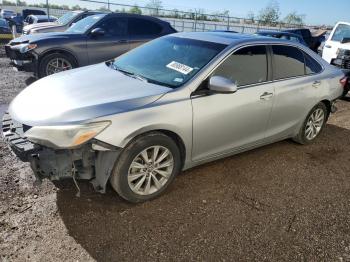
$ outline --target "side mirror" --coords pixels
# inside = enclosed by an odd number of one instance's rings
[[[95,37],[102,36],[106,33],[105,32],[102,28],[96,28],[92,30],[90,34]]]
[[[341,41],[341,43],[345,44],[343,43],[349,43],[350,42],[350,38],[346,37],[344,37]]]
[[[234,82],[227,78],[220,76],[212,76],[209,81],[209,85],[208,88],[215,93],[227,94],[231,93],[235,93],[237,90],[237,86]]]

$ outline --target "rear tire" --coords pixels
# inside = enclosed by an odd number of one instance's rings
[[[324,103],[320,102],[314,107],[312,109],[307,116],[297,136],[293,138],[294,141],[300,144],[308,144],[314,141],[319,135],[323,129],[326,123],[328,118],[328,114],[329,114],[326,106]]]
[[[130,202],[137,203],[147,201],[155,198],[162,194],[165,189],[169,186],[175,177],[181,171],[181,163],[180,150],[174,141],[169,137],[159,132],[152,132],[137,138],[124,148],[120,156],[117,160],[111,177],[110,182],[113,188],[121,197]]]
[[[38,70],[38,74],[39,78],[45,77],[45,76],[49,75],[63,71],[69,70],[77,67],[78,66],[75,60],[72,56],[66,54],[60,53],[54,53],[46,55],[41,59]]]

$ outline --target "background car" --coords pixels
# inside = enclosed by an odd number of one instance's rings
[[[23,9],[21,13],[17,13],[17,14],[13,16],[9,19],[8,20],[10,28],[11,28],[16,25],[16,29],[17,33],[22,33],[23,27],[23,21],[30,15],[46,15],[46,12],[42,10],[36,9]]]
[[[66,32],[60,33],[51,33],[36,35],[25,35],[12,41],[5,47],[7,55],[12,61],[14,66],[21,70],[34,72],[37,76],[41,77],[63,71],[78,67],[97,63],[114,58],[148,41],[158,37],[176,32],[169,23],[153,17],[132,14],[116,13],[110,13],[108,14],[98,14],[89,16],[70,27]]]
[[[179,172],[201,164],[289,138],[301,144],[311,144],[318,136],[326,124],[329,114],[334,111],[334,101],[342,94],[344,74],[339,69],[328,64],[315,53],[301,44],[268,37],[215,32],[173,34],[159,38],[109,62],[85,67],[43,78],[25,89],[12,101],[3,123],[3,133],[14,152],[25,161],[30,161],[32,168],[38,178],[60,179],[67,178],[91,180],[96,191],[105,192],[108,180],[120,196],[131,202],[143,202],[159,196],[171,183]]]
[[[32,24],[48,22],[55,22],[57,21],[57,17],[53,16],[43,15],[30,15],[28,16],[27,16],[23,23],[24,26]]]
[[[279,31],[274,31],[270,30],[272,31],[258,31],[256,34],[256,35],[267,36],[282,39],[293,41],[304,45],[307,46],[308,46],[307,44],[300,35],[295,34],[287,32]]]
[[[9,26],[7,21],[5,19],[1,19],[0,17],[0,42],[7,42],[13,38],[12,32]]]
[[[89,16],[101,13],[103,12],[93,11],[71,11],[66,13],[62,16],[55,22],[51,22],[34,24],[28,25],[23,28],[23,34],[43,33],[52,32],[63,32],[68,29],[68,28],[82,19],[83,19]]]
[[[0,12],[0,18],[7,19],[12,18],[10,17],[16,15],[16,13],[14,11],[2,9]]]

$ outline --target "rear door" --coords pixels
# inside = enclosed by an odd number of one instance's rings
[[[101,62],[109,60],[117,57],[129,50],[129,44],[127,32],[127,18],[121,17],[111,17],[102,21],[95,26],[95,28],[102,28],[105,32],[105,34],[101,36],[89,36],[87,40],[87,46],[89,59],[89,63],[92,64]]]
[[[343,46],[347,48],[345,49],[350,49],[350,45],[349,43],[345,44],[342,44],[341,41],[345,38],[350,38],[350,24],[342,23],[338,23],[332,32],[330,36],[326,42],[323,50],[323,54],[322,57],[329,63],[331,63],[332,59],[336,58],[337,56],[337,50]]]
[[[272,112],[270,122],[267,129],[267,137],[274,139],[287,137],[294,133],[296,129],[305,118],[310,109],[318,102],[318,95],[320,88],[323,83],[319,79],[318,73],[322,71],[322,67],[311,57],[296,47],[281,45],[274,45],[271,47],[273,55],[273,78],[274,82],[275,98]]]
[[[129,37],[130,49],[132,49],[146,42],[161,36],[163,29],[163,27],[159,24],[151,20],[142,18],[134,17],[130,17],[128,20],[128,33]]]

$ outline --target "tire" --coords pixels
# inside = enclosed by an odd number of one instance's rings
[[[45,77],[46,76],[51,74],[47,72],[49,71],[48,67],[51,62],[53,62],[53,63],[58,60],[60,61],[64,61],[66,62],[65,65],[69,65],[68,69],[62,70],[63,71],[72,69],[77,67],[78,66],[75,60],[72,56],[66,54],[60,53],[54,53],[46,55],[41,59],[38,70],[38,74],[39,78]],[[59,65],[61,65],[60,62]]]
[[[137,138],[124,148],[119,157],[116,161],[113,172],[110,179],[110,182],[113,188],[121,197],[130,202],[139,203],[153,199],[161,195],[164,191],[171,183],[175,177],[181,170],[181,161],[180,150],[174,141],[169,137],[159,132],[152,132]],[[166,149],[169,150],[169,155],[157,163],[151,159],[156,150],[156,160],[160,160],[167,153]],[[146,157],[149,160],[148,165],[145,159]],[[146,156],[142,155],[147,149]],[[169,165],[165,167],[160,167],[164,165]],[[157,152],[156,147],[159,147]]]
[[[297,136],[293,138],[294,141],[300,144],[308,144],[314,141],[319,135],[322,131],[327,121],[329,113],[325,104],[321,102],[311,109],[311,110],[304,121],[304,122]],[[315,120],[313,123],[313,128],[309,121],[312,121],[312,115],[316,121],[317,120],[315,117],[318,113],[316,112],[322,112],[323,116],[323,121],[319,121],[317,126]],[[314,132],[314,135],[310,135],[310,132]],[[308,128],[312,130],[308,132]]]

